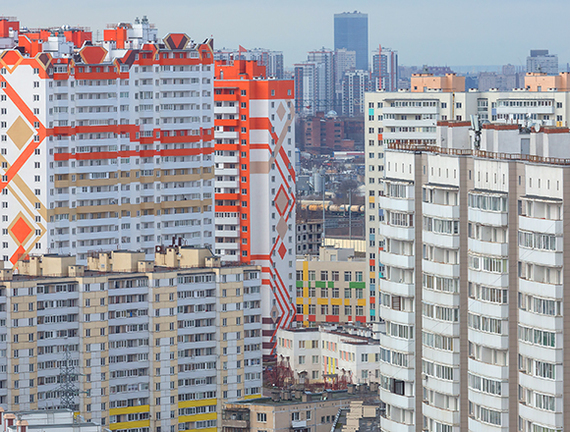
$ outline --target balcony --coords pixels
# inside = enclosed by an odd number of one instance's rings
[[[415,239],[415,227],[405,227],[389,225],[385,223],[380,223],[380,234],[386,237],[392,238],[398,240],[411,241]]]
[[[380,208],[386,210],[390,210],[404,212],[414,212],[414,205],[415,201],[411,199],[404,199],[380,196],[378,200],[378,204]]]
[[[249,429],[250,421],[250,414],[249,409],[230,409],[223,410],[221,424],[222,428],[235,429]]]
[[[389,253],[384,251],[380,251],[379,257],[379,261],[383,264],[389,266],[394,266],[399,268],[412,269],[415,267],[415,256],[411,255],[404,255]]]
[[[306,420],[296,420],[298,421],[292,420],[291,423],[291,429],[295,430],[300,429],[304,429],[307,427],[307,423]]]
[[[519,229],[525,231],[538,232],[542,233],[553,234],[559,236],[563,235],[564,227],[564,222],[561,220],[555,220],[534,218],[522,216],[519,216]]]
[[[525,114],[523,115],[532,114],[548,114],[552,115],[555,111],[553,102],[550,106],[539,106],[535,107],[525,106],[523,107],[519,106],[515,107],[511,106],[497,106],[496,111],[497,115],[502,114]]]
[[[217,114],[232,114],[237,115],[238,113],[239,107],[236,105],[232,106],[234,107],[229,106],[217,107],[219,106],[214,107],[214,113]]]
[[[470,222],[484,224],[484,225],[501,226],[508,226],[508,213],[504,212],[498,212],[481,210],[473,208],[468,208],[468,218]]]
[[[423,215],[426,216],[433,216],[431,217],[450,219],[459,220],[460,215],[459,206],[457,205],[448,205],[428,203],[425,202],[422,204],[423,208]]]
[[[485,255],[504,256],[508,256],[509,243],[490,242],[469,238],[468,241],[468,247],[469,251],[479,254]]]
[[[215,232],[215,236],[218,237],[239,237],[239,233],[241,233],[237,230],[216,230]]]
[[[218,163],[232,163],[236,164],[239,163],[239,154],[235,153],[237,154],[231,155],[215,155],[215,162]]]
[[[437,247],[440,247],[448,249],[459,249],[460,245],[460,239],[459,235],[455,235],[445,234],[436,233],[423,230],[423,241],[424,243],[433,245]]]
[[[402,283],[392,281],[385,279],[380,279],[380,289],[383,291],[402,296],[409,297],[415,296],[416,291],[414,283],[406,283],[402,282]]]
[[[437,120],[433,119],[426,119],[416,120],[414,115],[407,119],[400,119],[384,118],[383,123],[383,128],[394,127],[408,126],[415,127],[437,127]]]
[[[387,404],[403,409],[408,410],[413,410],[415,407],[415,397],[411,396],[406,396],[393,393],[383,388],[380,388],[380,399]]]
[[[520,278],[519,281],[519,290],[525,293],[537,296],[543,296],[545,292],[550,292],[549,296],[555,297],[559,299],[563,299],[563,285],[561,284],[556,285],[538,282]]]
[[[406,424],[399,422],[383,417],[380,419],[381,430],[387,432],[415,432],[416,430],[415,425]]]
[[[385,105],[382,111],[384,115],[389,114],[410,114],[414,115],[419,114],[438,114],[438,108],[439,103],[436,103],[436,106],[419,107],[415,106],[411,107],[401,107],[393,106],[395,107]]]
[[[524,257],[524,261],[533,263],[538,265],[550,267],[562,267],[563,263],[563,252],[561,251],[538,249],[529,248],[523,247],[519,247],[519,256]]]
[[[236,131],[215,131],[214,135],[215,139],[238,139],[239,133]]]
[[[395,322],[406,325],[415,325],[415,313],[408,311],[401,311],[389,308],[381,305],[379,309],[380,317],[386,321]]]

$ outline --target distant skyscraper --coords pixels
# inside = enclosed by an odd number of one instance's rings
[[[335,50],[334,59],[335,85],[339,85],[341,83],[344,73],[347,71],[356,70],[356,55],[355,51],[351,51],[344,49]]]
[[[350,51],[343,48],[341,49],[335,50],[334,57],[334,62],[335,104],[335,111],[340,112],[342,108],[342,82],[345,72],[350,71],[354,71],[356,67],[356,55],[355,51]]]
[[[317,77],[317,84],[316,88],[317,92],[317,111],[327,112],[333,109],[334,101],[334,52],[323,47],[319,50],[312,51],[308,52],[308,61],[318,65],[316,79]]]
[[[225,60],[227,61],[235,59],[248,60],[256,60],[261,65],[266,66],[267,77],[273,77],[279,79],[284,79],[283,60],[283,51],[274,51],[261,48],[257,48],[245,50],[242,46],[238,50],[224,48],[214,51],[214,60]]]
[[[397,51],[386,48],[380,46],[379,49],[380,54],[377,53],[373,55],[372,76],[372,85],[374,86],[373,90],[396,91],[398,90],[399,73],[398,70],[398,55]]]
[[[530,50],[530,56],[527,57],[527,72],[531,72],[533,73],[540,72],[545,73],[549,75],[558,75],[558,56],[554,54],[549,54],[549,50]]]
[[[348,12],[334,15],[334,46],[335,50],[344,48],[356,52],[356,69],[363,70],[368,70],[368,14],[360,13],[356,11],[352,13]]]
[[[333,109],[334,105],[335,91],[335,87],[334,51],[323,48],[308,53],[308,61],[293,65],[295,68],[295,104],[297,112],[306,114],[313,115],[317,112],[327,112]]]
[[[295,106],[296,112],[310,115],[314,115],[317,110],[318,91],[317,90],[317,77],[319,66],[318,64],[311,62],[303,62],[294,65],[295,93]]]
[[[342,115],[351,117],[361,115],[363,112],[364,94],[368,87],[369,75],[368,71],[357,70],[345,72],[342,82],[342,99],[341,103],[342,111]]]

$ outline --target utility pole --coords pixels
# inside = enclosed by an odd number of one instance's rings
[[[325,246],[326,225],[325,212],[325,177],[321,172],[320,178],[322,185],[322,219],[323,223],[322,234],[322,241],[321,246]]]
[[[351,206],[352,190],[353,189],[349,189],[349,240],[353,239],[352,238],[352,234],[351,211],[352,204]]]
[[[77,386],[78,380],[78,375],[73,364],[73,360],[68,346],[64,346],[64,357],[61,363],[60,370],[58,391],[60,395],[60,409],[69,409],[75,412],[76,408],[75,398],[80,394]]]

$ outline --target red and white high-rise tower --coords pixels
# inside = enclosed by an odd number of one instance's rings
[[[226,261],[248,261],[262,266],[263,272],[262,297],[263,343],[264,355],[270,355],[273,350],[276,329],[289,326],[294,318],[295,232],[295,174],[292,161],[294,157],[294,80],[267,79],[264,66],[258,65],[256,61],[234,60],[216,62],[214,86],[215,166],[215,252]]]

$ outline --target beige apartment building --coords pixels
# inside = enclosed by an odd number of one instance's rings
[[[298,390],[276,390],[272,392],[272,396],[230,404],[226,404],[222,413],[222,432],[256,432],[260,431],[275,432],[330,432],[336,424],[342,410],[347,409],[352,401],[363,400],[375,400],[378,404],[376,387],[371,385],[371,388],[351,386],[348,390],[330,391],[319,393],[308,393]]]
[[[325,322],[333,323],[366,322],[369,314],[368,307],[368,300],[364,293],[365,289],[364,275],[367,269],[367,265],[363,257],[357,257],[353,249],[329,247],[321,247],[318,256],[307,255],[297,258],[297,288],[296,305],[297,309],[296,322],[306,327]]]
[[[114,430],[144,431],[171,430],[185,431],[199,429],[205,432],[216,432],[220,402],[256,397],[261,393],[261,270],[259,266],[235,264],[223,265],[209,250],[189,247],[175,247],[157,251],[154,262],[146,260],[143,252],[120,251],[101,253],[89,257],[87,266],[76,265],[74,257],[50,255],[32,256],[20,263],[16,273],[11,269],[0,269],[0,404],[15,412],[49,408],[60,404],[58,377],[64,362],[74,370],[78,394],[73,400],[73,409],[88,419]]]

